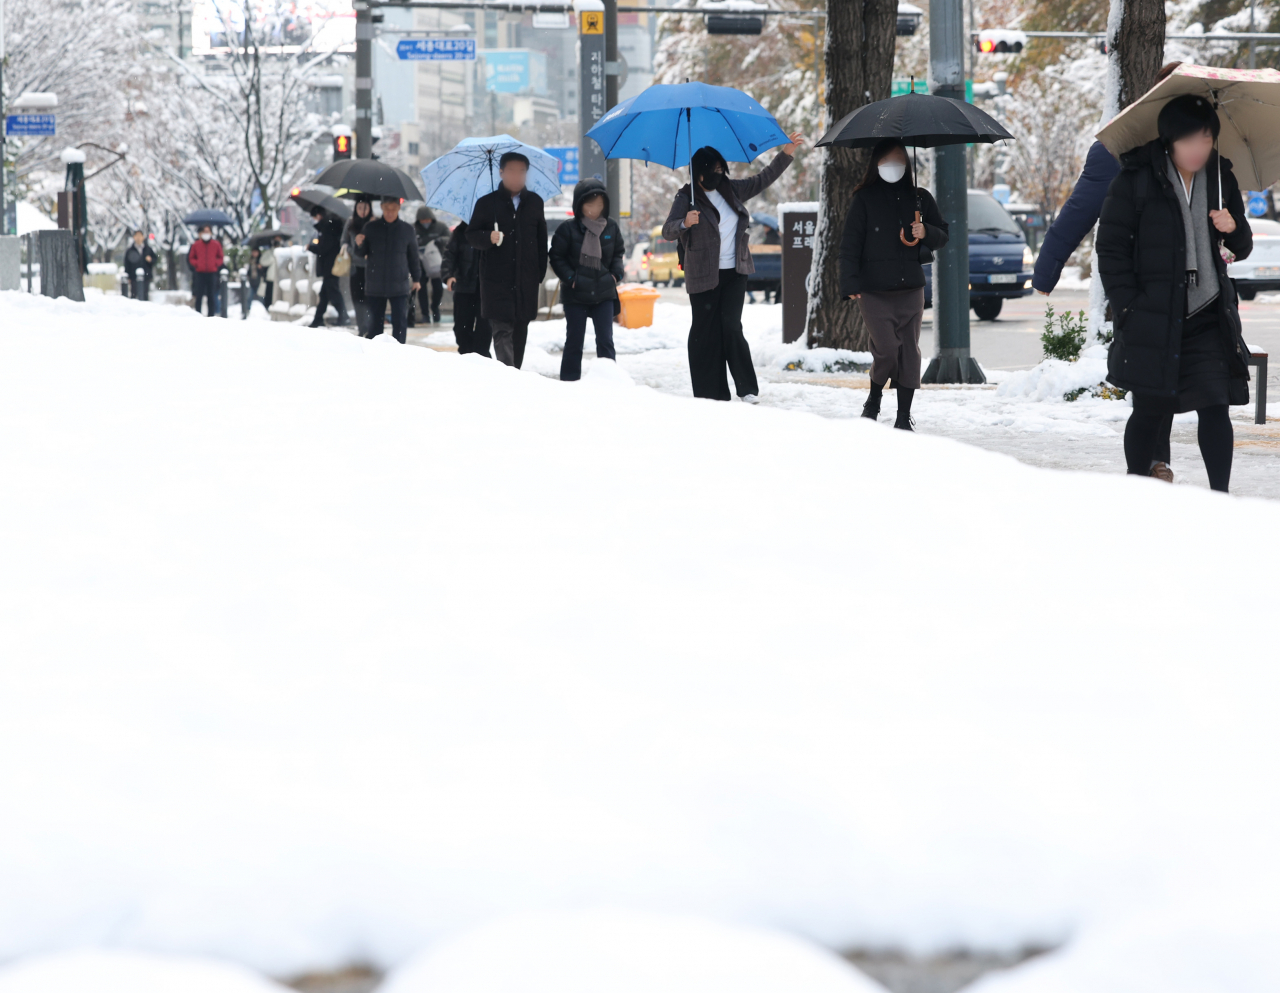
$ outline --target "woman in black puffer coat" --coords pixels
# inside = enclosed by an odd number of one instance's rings
[[[1108,359],[1108,381],[1131,392],[1134,406],[1125,431],[1125,453],[1128,473],[1148,476],[1162,426],[1170,413],[1198,411],[1198,440],[1212,489],[1228,490],[1234,444],[1228,406],[1248,403],[1248,372],[1236,294],[1219,247],[1223,245],[1241,260],[1252,250],[1252,237],[1230,161],[1218,157],[1213,145],[1219,130],[1219,117],[1206,99],[1186,94],[1167,103],[1157,119],[1160,137],[1121,156],[1122,172],[1113,180],[1102,210],[1097,238],[1099,274],[1112,308],[1115,333]]]
[[[589,318],[594,324],[597,357],[616,360],[612,328],[618,286],[624,278],[624,245],[619,225],[609,217],[610,205],[605,185],[594,178],[578,182],[574,191],[574,219],[561,224],[553,236],[549,254],[550,264],[559,279],[567,326],[566,343],[563,351],[560,377],[563,382],[581,379],[581,366],[586,324]]]
[[[870,334],[873,359],[870,396],[863,409],[863,417],[879,418],[883,387],[892,379],[899,397],[895,428],[912,430],[911,404],[921,379],[920,328],[923,314],[925,281],[920,249],[936,250],[948,242],[948,228],[929,192],[916,187],[909,173],[907,149],[898,139],[884,139],[873,148],[867,173],[856,190],[847,214],[840,254],[841,294],[859,303]]]

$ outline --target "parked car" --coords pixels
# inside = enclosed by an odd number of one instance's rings
[[[1247,260],[1231,263],[1228,267],[1228,273],[1235,284],[1239,297],[1244,300],[1253,300],[1259,292],[1280,291],[1280,222],[1259,218],[1249,218],[1249,224],[1253,234],[1253,250]]]
[[[627,281],[642,282],[649,277],[641,274],[647,271],[646,261],[650,245],[649,241],[642,240],[636,243],[624,264],[624,271]]]
[[[970,306],[980,320],[996,320],[1006,299],[1027,296],[1032,293],[1031,282],[1034,259],[1021,227],[997,200],[984,191],[968,190]],[[926,265],[925,307],[932,307],[932,265]]]

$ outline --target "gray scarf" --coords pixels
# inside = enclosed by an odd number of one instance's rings
[[[1186,241],[1187,289],[1187,317],[1197,313],[1218,297],[1219,289],[1214,253],[1217,249],[1217,239],[1209,224],[1207,197],[1208,178],[1207,167],[1200,170],[1193,178],[1191,199],[1188,203],[1182,178],[1171,159],[1167,160],[1167,170],[1174,187],[1182,213]]]
[[[580,218],[585,231],[579,263],[583,268],[598,269],[602,268],[602,249],[600,236],[604,231],[608,221],[606,217],[602,216],[596,219]]]

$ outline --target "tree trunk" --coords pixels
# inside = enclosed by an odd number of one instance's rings
[[[66,297],[75,301],[84,301],[83,276],[74,233],[68,229],[40,231],[38,235],[38,250],[40,269],[41,294],[50,297]]]
[[[1164,0],[1112,0],[1108,29],[1110,60],[1113,69],[1112,84],[1116,89],[1113,106],[1108,108],[1109,116],[1118,113],[1142,96],[1154,83],[1156,75],[1164,61],[1166,17]]]
[[[866,168],[870,150],[826,147],[824,153],[811,282],[806,321],[808,347],[832,347],[865,351],[869,346],[869,336],[856,305],[840,296],[838,256],[846,212],[854,190]],[[868,102],[889,98],[894,60],[897,0],[827,0],[826,35],[824,47],[827,119],[828,127]]]

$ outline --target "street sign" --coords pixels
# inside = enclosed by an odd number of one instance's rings
[[[1262,217],[1266,215],[1267,211],[1267,199],[1264,191],[1249,191],[1246,193],[1247,201],[1247,210],[1249,215],[1253,217]]]
[[[796,342],[803,335],[807,313],[808,280],[812,267],[812,258],[818,215],[818,204],[811,202],[783,204],[779,209],[781,244],[783,339],[784,343]]]
[[[448,38],[429,38],[425,39],[404,39],[397,43],[397,54],[400,60],[455,61],[461,60],[474,61],[476,57],[476,39]]]
[[[892,79],[891,84],[891,97],[903,96],[910,92],[929,94],[929,89],[927,81],[923,79],[914,79],[914,89],[912,89],[912,81],[908,79]],[[965,79],[965,96],[966,102],[973,103],[973,79]]]
[[[17,114],[7,116],[5,123],[5,135],[10,136],[56,136],[56,114]]]
[[[578,146],[558,146],[547,147],[543,150],[558,160],[558,177],[561,185],[575,185],[579,180],[579,151]]]

